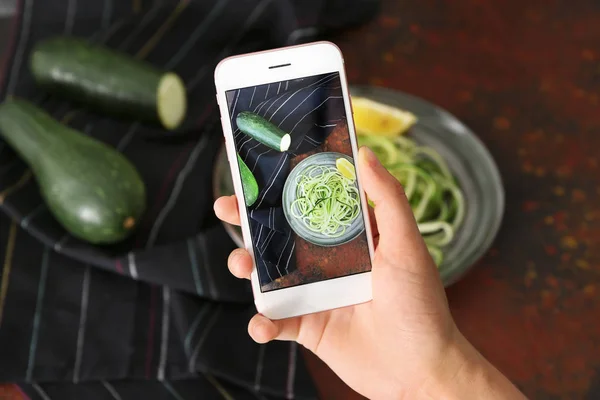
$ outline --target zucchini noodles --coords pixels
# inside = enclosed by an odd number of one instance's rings
[[[371,148],[385,167],[401,182],[412,209],[420,231],[434,260],[439,267],[443,261],[443,253],[442,248],[446,246],[453,240],[455,233],[462,223],[465,215],[465,203],[463,194],[445,161],[435,150],[429,147],[419,145],[412,140],[404,136],[393,138],[374,136],[358,136],[359,144]]]
[[[291,214],[296,218],[300,219],[309,230],[333,238],[342,236],[360,213],[359,193],[355,181],[345,177],[334,167],[316,165],[309,167],[296,178],[296,198],[291,205]]]

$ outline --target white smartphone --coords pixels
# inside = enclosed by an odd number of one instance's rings
[[[215,72],[215,80],[227,153],[238,203],[245,246],[253,257],[254,269],[251,278],[256,307],[259,312],[272,319],[279,319],[362,303],[372,299],[371,274],[373,247],[367,202],[362,190],[355,160],[358,152],[353,119],[342,54],[337,46],[327,41],[231,57],[219,62]]]

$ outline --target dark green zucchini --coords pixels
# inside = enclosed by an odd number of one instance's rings
[[[40,109],[25,101],[19,100],[10,100],[0,106],[0,134],[13,149],[27,162],[36,178],[42,195],[50,211],[66,230],[74,236],[95,244],[108,244],[118,242],[129,236],[138,222],[145,208],[146,203],[145,186],[136,169],[122,154],[102,143],[61,124]]]
[[[187,100],[185,85],[175,73],[161,71],[147,64],[122,53],[73,37],[55,37],[37,43],[31,53],[30,62],[31,71],[37,83],[48,91],[89,106],[92,110],[120,117],[125,117],[147,122],[158,122],[168,129],[176,129],[185,117]]]
[[[258,184],[253,174],[239,155],[237,156],[241,178],[246,205],[249,207],[253,205],[258,198],[259,190]]]
[[[284,152],[289,149],[291,142],[291,136],[275,125],[258,115],[251,112],[243,111],[238,114],[236,118],[236,123],[241,132],[242,132],[265,145],[277,151]]]

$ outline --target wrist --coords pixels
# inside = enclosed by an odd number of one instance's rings
[[[421,387],[416,398],[421,399],[459,399],[456,388],[461,386],[460,382],[464,380],[467,375],[477,374],[476,371],[481,368],[478,361],[469,349],[470,345],[457,330],[456,336],[456,340],[450,343],[445,350],[436,367],[432,369],[429,377]]]
[[[427,400],[431,399],[448,400],[481,399],[526,399],[515,386],[493,366],[457,331],[457,338],[452,344],[448,346],[438,366],[432,370],[430,377],[421,387],[418,394],[413,398]]]

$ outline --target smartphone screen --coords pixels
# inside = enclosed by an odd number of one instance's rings
[[[338,72],[324,74],[227,91],[226,95],[239,167],[239,173],[242,181],[257,271],[262,292],[291,287],[371,271],[371,263],[346,114],[340,77]]]

